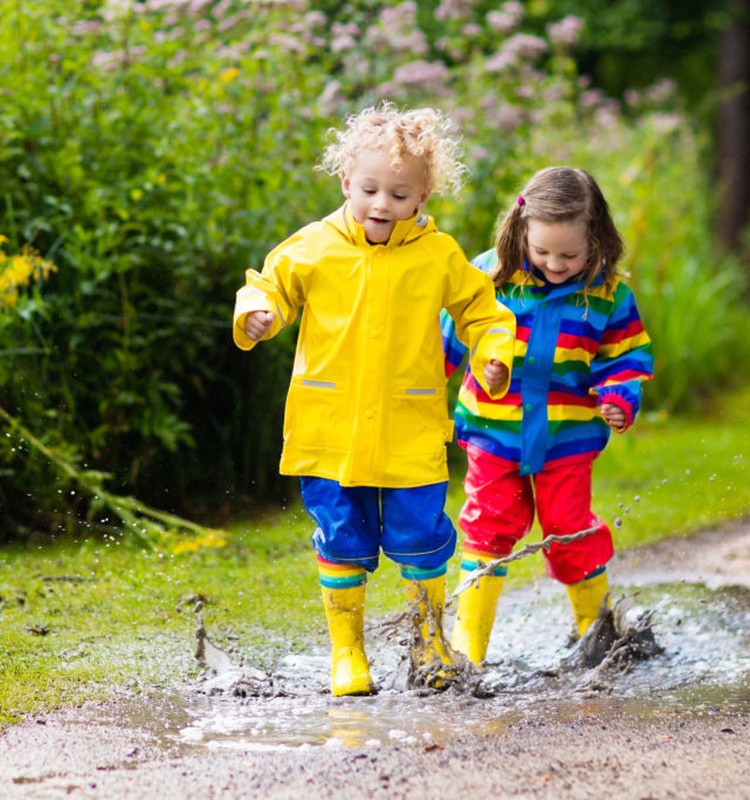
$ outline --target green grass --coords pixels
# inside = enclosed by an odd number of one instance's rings
[[[325,631],[313,554],[309,542],[311,523],[299,506],[236,522],[228,546],[177,555],[157,552],[113,536],[105,540],[68,540],[4,547],[0,555],[0,726],[30,715],[108,695],[114,686],[135,689],[187,679],[198,672],[192,656],[196,619],[191,598],[206,597],[203,614],[208,631],[221,645],[234,647],[256,665],[267,666],[282,653],[300,649]],[[712,413],[688,418],[641,419],[634,430],[615,438],[595,466],[595,510],[612,525],[617,517],[623,522],[614,528],[617,549],[636,547],[664,538],[676,537],[748,515],[750,511],[750,388],[727,398]],[[385,559],[368,585],[368,618],[389,614],[403,607],[397,568]],[[540,554],[511,564],[509,581],[516,584],[544,574]],[[462,501],[459,465],[450,493],[448,509],[455,519]],[[449,588],[457,582],[458,565],[455,557],[450,564]]]

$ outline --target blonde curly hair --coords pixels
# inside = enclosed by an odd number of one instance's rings
[[[329,134],[336,138],[323,151],[318,168],[334,176],[350,170],[362,150],[385,150],[389,153],[392,166],[397,170],[406,155],[424,160],[425,182],[430,192],[441,194],[459,190],[469,170],[462,162],[459,138],[454,134],[452,121],[438,110],[430,107],[399,111],[393,103],[385,101],[376,107],[370,107],[348,117],[343,130],[330,129]]]

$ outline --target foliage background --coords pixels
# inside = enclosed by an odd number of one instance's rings
[[[588,23],[570,15],[573,3],[414,2],[271,0],[0,0],[0,228],[8,255],[30,246],[56,270],[29,280],[0,321],[0,407],[80,470],[102,471],[114,492],[133,493],[162,508],[218,519],[244,505],[288,498],[296,489],[277,474],[282,409],[294,343],[293,330],[245,355],[231,345],[230,320],[234,297],[248,266],[260,267],[266,251],[301,225],[330,211],[342,201],[337,182],[313,169],[330,129],[349,113],[387,97],[400,105],[435,104],[450,114],[462,132],[471,180],[458,197],[432,199],[428,209],[472,256],[490,245],[495,220],[535,170],[553,163],[577,164],[597,176],[628,245],[626,264],[657,353],[657,376],[646,392],[647,410],[664,415],[691,409],[741,379],[736,365],[748,362],[748,315],[740,297],[745,285],[739,257],[718,253],[712,234],[711,140],[692,99],[658,76],[646,86],[642,70],[633,70],[634,87],[616,86],[610,97],[578,68],[592,58],[592,26],[603,20],[584,3]],[[103,521],[87,496],[24,439],[8,430],[0,443],[0,541],[42,529],[54,534]]]

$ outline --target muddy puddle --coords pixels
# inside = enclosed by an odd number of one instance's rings
[[[441,694],[409,688],[405,643],[392,633],[372,624],[366,633],[372,673],[381,690],[375,697],[333,698],[328,694],[329,664],[326,640],[308,652],[286,656],[267,673],[236,665],[222,651],[210,651],[207,661],[215,666],[179,695],[179,709],[165,734],[181,750],[270,750],[317,747],[378,747],[403,743],[440,746],[465,733],[495,734],[521,721],[549,721],[622,714],[639,717],[681,715],[698,717],[720,713],[750,713],[750,586],[746,585],[750,574],[741,581],[714,580],[691,572],[686,563],[681,564],[684,579],[674,580],[671,560],[660,571],[650,558],[640,565],[612,563],[610,574],[620,629],[650,633],[645,649],[633,646],[634,637],[616,652],[610,651],[597,666],[587,666],[577,646],[570,646],[571,614],[562,587],[548,580],[502,595],[484,671]],[[447,629],[453,620],[449,608]]]
[[[700,537],[616,555],[608,568],[619,630],[647,632],[651,637],[622,636],[596,666],[588,665],[579,648],[570,644],[572,615],[562,586],[547,579],[502,594],[484,669],[443,693],[409,688],[406,633],[370,619],[366,634],[372,674],[381,689],[375,697],[330,697],[328,640],[323,638],[305,651],[286,655],[268,670],[254,669],[251,653],[245,653],[245,665],[211,645],[209,628],[205,661],[212,665],[189,685],[116,700],[115,707],[77,709],[75,727],[111,723],[110,714],[115,713],[117,727],[147,733],[163,751],[179,756],[215,752],[303,751],[312,748],[377,748],[416,745],[426,749],[443,747],[467,734],[494,736],[519,725],[545,725],[590,719],[696,720],[750,716],[750,527],[725,534],[707,533]],[[452,608],[446,614],[446,629],[452,629]],[[196,643],[185,640],[186,655]]]

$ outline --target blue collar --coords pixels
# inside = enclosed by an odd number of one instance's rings
[[[575,292],[582,291],[586,288],[590,289],[602,285],[604,281],[603,275],[600,273],[587,288],[582,278],[572,278],[561,284],[554,284],[548,281],[542,272],[528,262],[528,260],[524,258],[523,271],[527,272],[539,283],[534,285],[531,290],[534,293],[543,294],[550,298],[567,295]]]

